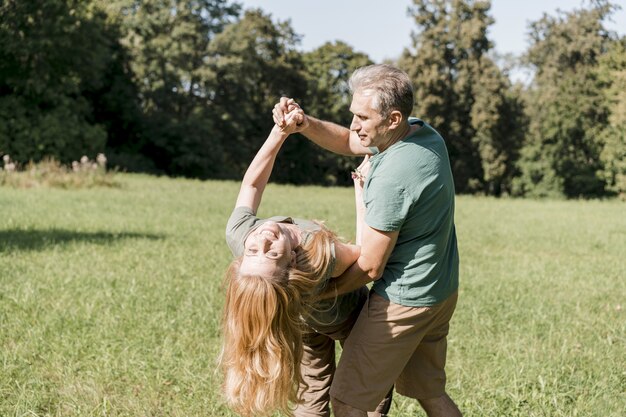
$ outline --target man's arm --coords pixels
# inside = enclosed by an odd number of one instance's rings
[[[363,226],[363,243],[361,247],[361,254],[354,264],[349,268],[340,276],[330,281],[328,287],[320,296],[321,299],[330,298],[353,291],[370,282],[379,279],[382,275],[387,261],[396,243],[398,237],[399,231],[386,232],[377,230],[365,225]]]
[[[361,145],[358,137],[355,133],[344,127],[331,122],[323,121],[307,115],[308,124],[304,129],[300,131],[303,135],[321,147],[338,154],[350,156],[359,156],[372,154],[371,150],[367,147]]]

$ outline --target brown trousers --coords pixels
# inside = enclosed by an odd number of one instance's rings
[[[303,336],[304,351],[301,369],[302,375],[309,388],[301,386],[301,394],[304,402],[298,405],[295,411],[295,417],[330,417],[330,390],[336,367],[336,341],[343,345],[360,313],[360,308],[357,308],[348,320],[338,325],[332,326],[326,326],[318,332],[312,330]],[[391,405],[393,388],[375,410],[385,416]],[[367,291],[363,291],[364,296],[360,306],[362,307],[367,298]]]

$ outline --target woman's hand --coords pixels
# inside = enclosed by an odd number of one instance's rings
[[[352,172],[352,176],[354,183],[355,189],[358,188],[362,189],[365,181],[370,170],[371,165],[369,160],[370,156],[366,155],[360,165]]]
[[[299,110],[301,116],[298,120],[294,129],[291,133],[300,132],[308,127],[308,120],[306,115],[298,103],[297,104],[293,98],[281,97],[280,101],[274,106],[272,113],[274,122],[279,128],[283,129],[288,122],[287,119],[289,114],[295,110]]]
[[[356,218],[356,244],[361,246],[362,234],[366,208],[363,199],[363,187],[370,170],[370,166],[369,155],[366,155],[360,165],[353,171],[352,176],[354,183]]]
[[[290,135],[297,132],[301,130],[301,126],[305,118],[304,111],[300,108],[294,106],[284,117],[282,124],[276,124],[276,127],[282,132]]]

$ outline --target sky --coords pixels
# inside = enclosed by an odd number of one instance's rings
[[[329,41],[341,40],[350,45],[357,51],[366,53],[374,62],[382,62],[385,58],[393,59],[398,58],[404,48],[411,46],[410,34],[415,28],[415,24],[407,15],[407,8],[414,3],[410,0],[235,0],[246,8],[260,8],[271,15],[273,20],[291,20],[291,25],[295,32],[303,37],[301,47],[302,51],[310,51]],[[540,19],[544,12],[554,16],[557,8],[567,12],[579,7],[584,3],[580,0],[492,0],[491,16],[496,20],[490,29],[489,36],[494,43],[496,51],[503,54],[508,53],[519,55],[528,48],[527,27],[529,22]],[[623,3],[622,9],[613,14],[613,21],[607,24],[608,28],[622,35],[626,34],[626,0],[612,0],[616,4]]]

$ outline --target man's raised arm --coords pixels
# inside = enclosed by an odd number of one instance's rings
[[[338,154],[353,156],[371,154],[370,149],[360,144],[358,136],[347,128],[331,122],[320,120],[305,114],[303,122],[299,126],[297,131],[321,147]],[[282,97],[273,110],[273,117],[276,124],[281,127],[284,122],[284,118],[287,113],[295,108],[301,108],[292,98]]]

